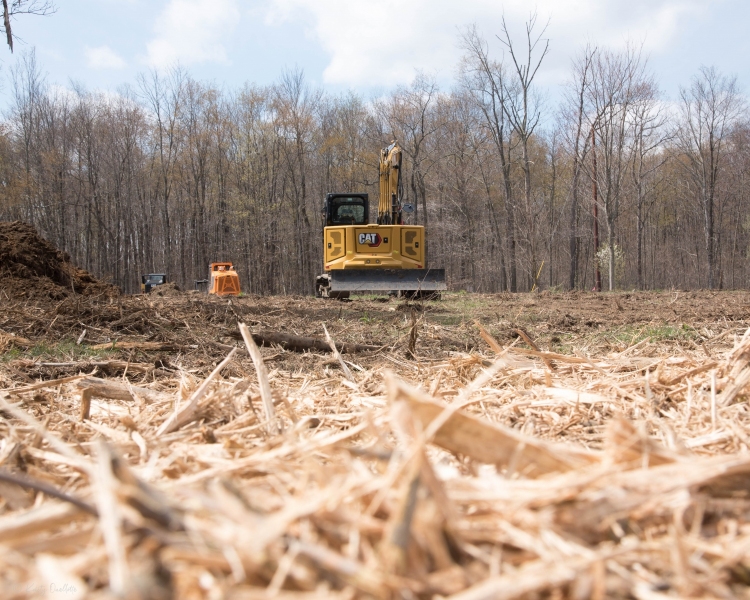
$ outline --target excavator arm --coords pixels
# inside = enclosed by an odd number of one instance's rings
[[[395,140],[391,145],[381,150],[380,161],[380,191],[377,224],[402,224],[401,185],[401,170],[402,150]]]

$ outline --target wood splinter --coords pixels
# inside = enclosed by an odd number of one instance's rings
[[[93,394],[93,390],[90,388],[84,388],[81,392],[80,417],[80,421],[84,421],[90,418],[90,413],[91,401]]]

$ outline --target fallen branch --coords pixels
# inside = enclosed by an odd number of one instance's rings
[[[110,380],[107,380],[94,377],[84,377],[77,382],[77,387],[82,390],[90,390],[92,397],[104,398],[106,399],[130,401],[135,399],[135,395],[141,397],[148,402],[155,402],[165,399],[165,395],[161,393],[147,388],[129,385]]]
[[[144,363],[130,363],[126,361],[113,360],[111,361],[87,361],[65,362],[42,362],[28,361],[28,367],[55,368],[67,368],[88,369],[95,367],[106,370],[121,371],[126,369],[130,372],[143,373],[149,372],[155,369],[154,364]]]
[[[705,364],[680,374],[666,381],[660,381],[665,387],[673,386],[686,378],[692,377],[717,367],[717,363],[713,361],[710,361]]]
[[[115,341],[89,346],[90,350],[130,350],[153,351],[182,351],[188,349],[193,349],[197,346],[185,346],[167,342],[119,342]]]
[[[85,378],[87,375],[77,375],[68,377],[41,382],[18,388],[1,390],[0,391],[4,392],[10,395],[16,395],[45,388],[72,382]]]
[[[549,370],[554,370],[554,366],[550,360],[544,354],[540,349],[534,342],[527,333],[518,327],[515,331],[524,341],[528,345],[536,352],[540,353],[540,356]]]
[[[485,463],[494,464],[501,468],[508,468],[532,478],[551,472],[563,472],[597,462],[601,457],[595,454],[544,441],[518,432],[498,424],[487,422],[461,412],[455,412],[436,432],[433,441],[438,446]],[[399,382],[397,398],[406,401],[413,415],[421,424],[422,430],[427,430],[431,423],[441,415],[447,407],[426,397],[418,390]]]
[[[274,428],[275,414],[275,410],[273,404],[273,399],[269,381],[268,373],[259,349],[246,324],[240,322],[238,325],[241,333],[246,344],[247,349],[253,361],[257,373],[261,398],[263,403],[264,415],[268,424],[268,433],[280,432],[280,426],[277,422]]]
[[[318,350],[324,352],[331,352],[331,348],[326,340],[317,338],[305,337],[282,333],[265,331],[252,334],[253,341],[260,346],[269,346],[278,345],[287,350],[301,352],[307,350]],[[341,353],[351,353],[370,352],[380,350],[382,346],[377,346],[343,343],[336,343],[336,349]]]
[[[326,337],[326,340],[329,345],[332,352],[339,363],[341,367],[344,374],[349,381],[356,383],[356,380],[355,380],[343,359],[341,357],[338,351],[335,343],[332,339],[329,333],[325,324],[323,326]]]
[[[581,357],[565,355],[556,353],[532,350],[528,350],[521,348],[514,348],[513,352],[524,355],[538,357],[544,360],[547,359],[572,364],[583,364],[591,366],[596,369],[598,366],[589,359]]]
[[[474,321],[475,326],[478,328],[480,335],[495,353],[499,355],[505,351],[502,347],[485,329],[476,318]]]

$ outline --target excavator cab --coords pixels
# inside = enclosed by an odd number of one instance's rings
[[[323,211],[325,222],[324,226],[353,225],[367,225],[369,216],[369,202],[367,194],[327,194]]]

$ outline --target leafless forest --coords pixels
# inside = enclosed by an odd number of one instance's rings
[[[73,85],[66,89],[50,85],[32,52],[11,77],[12,105],[7,109],[0,134],[0,219],[29,221],[77,264],[131,292],[136,290],[141,272],[165,272],[182,287],[204,277],[210,260],[234,260],[246,292],[265,294],[310,294],[321,263],[321,206],[329,191],[365,191],[376,198],[379,148],[398,138],[405,153],[404,195],[417,209],[410,219],[427,227],[429,266],[446,268],[450,288],[485,292],[593,288],[598,263],[604,289],[745,288],[750,284],[748,258],[750,235],[746,181],[750,173],[750,116],[737,82],[714,68],[701,68],[674,99],[665,98],[639,47],[618,52],[584,47],[571,62],[567,85],[554,101],[541,95],[535,74],[550,48],[533,18],[521,42],[501,31],[504,52],[496,55],[474,28],[463,32],[464,57],[450,89],[439,89],[432,77],[419,73],[408,87],[399,87],[378,98],[329,94],[308,84],[300,70],[281,73],[276,84],[231,90],[199,81],[177,68],[166,74],[149,73],[116,94],[94,93]],[[598,253],[594,245],[595,213],[599,240]]]

